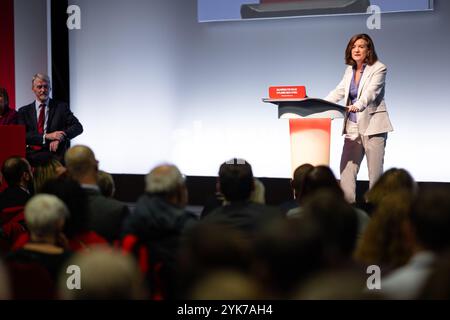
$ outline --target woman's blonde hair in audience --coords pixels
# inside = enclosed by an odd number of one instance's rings
[[[43,187],[46,182],[59,176],[59,169],[64,166],[58,160],[53,158],[44,164],[36,166],[34,170],[33,179],[35,193],[40,193]]]

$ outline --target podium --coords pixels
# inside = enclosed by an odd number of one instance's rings
[[[325,100],[316,98],[291,98],[278,97],[276,98],[263,99],[263,102],[276,104],[278,107],[278,117],[281,119],[289,119],[291,154],[291,159],[292,173],[299,166],[306,163],[314,165],[329,165],[330,159],[331,120],[338,118],[343,118],[347,109],[343,106],[329,102]]]
[[[2,166],[5,160],[12,156],[17,156],[26,157],[26,139],[25,126],[19,125],[0,125],[0,167]],[[6,184],[5,182],[0,188],[0,191],[2,191]]]

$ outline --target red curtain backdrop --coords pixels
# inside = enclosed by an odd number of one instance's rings
[[[10,107],[15,108],[15,79],[14,44],[14,0],[0,0],[0,86],[7,89],[10,101]]]

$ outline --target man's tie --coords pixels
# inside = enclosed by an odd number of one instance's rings
[[[39,134],[43,134],[44,133],[45,115],[45,104],[41,104],[40,106],[40,110],[38,120],[38,132]]]
[[[39,134],[43,134],[44,133],[45,115],[45,104],[41,104],[39,108],[40,108],[38,119],[37,128]],[[31,149],[37,151],[41,150],[43,146],[39,146],[35,145],[36,146],[31,146]]]

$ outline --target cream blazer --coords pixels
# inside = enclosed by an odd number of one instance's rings
[[[387,70],[386,66],[382,63],[378,61],[371,65],[367,65],[361,78],[359,84],[357,100],[354,105],[361,109],[357,114],[357,120],[358,130],[361,135],[372,135],[394,131],[389,117],[384,99],[385,89],[385,81]],[[324,99],[331,102],[336,103],[344,99],[346,105],[350,105],[349,96],[350,86],[353,74],[353,68],[349,65],[345,71],[342,81]],[[349,116],[347,111],[344,121],[344,127],[342,133],[346,133],[345,125]]]

